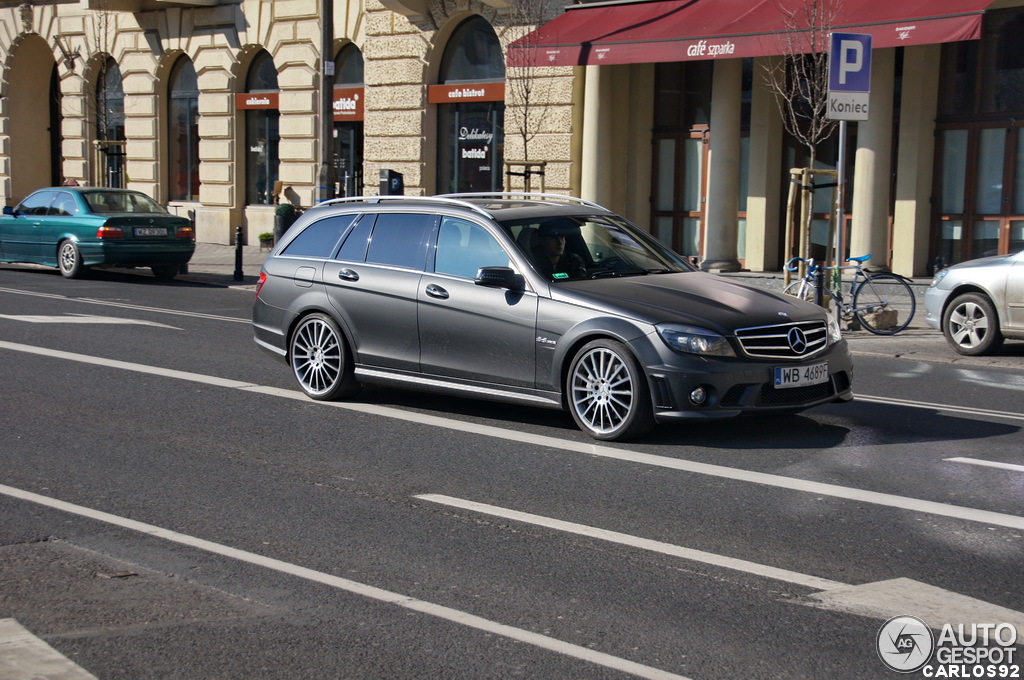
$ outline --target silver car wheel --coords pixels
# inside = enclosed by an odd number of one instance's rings
[[[355,391],[359,386],[353,375],[352,362],[337,324],[328,316],[317,313],[306,317],[296,328],[292,335],[289,354],[293,372],[302,390],[310,397],[320,400],[334,399]]]
[[[82,276],[84,269],[81,259],[80,251],[74,242],[70,240],[66,240],[61,242],[58,248],[58,267],[62,275],[67,278],[78,278]]]
[[[995,310],[987,298],[975,293],[969,293],[957,297],[948,307],[943,326],[947,341],[951,347],[959,353],[966,355],[979,355],[995,350],[1001,345],[1003,340]]]
[[[629,351],[619,342],[599,340],[590,343],[582,349],[573,362],[568,379],[570,409],[575,420],[581,428],[597,439],[610,440],[630,438],[646,433],[654,424],[649,393],[643,380],[643,375]]]

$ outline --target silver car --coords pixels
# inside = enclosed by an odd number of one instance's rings
[[[925,295],[926,322],[932,329],[941,329],[948,343],[956,352],[966,355],[980,355],[996,351],[1006,338],[1024,339],[1024,252],[1015,254],[982,258],[961,263],[938,271]]]
[[[625,219],[593,203],[562,196],[497,194],[433,197],[367,197],[329,201],[307,210],[265,260],[253,309],[254,340],[260,347],[288,364],[301,389],[313,399],[345,398],[367,383],[569,410],[580,428],[600,441],[640,437],[657,422],[761,413],[794,413],[823,403],[851,400],[852,365],[848,347],[828,314],[813,304],[735,283],[698,270]]]

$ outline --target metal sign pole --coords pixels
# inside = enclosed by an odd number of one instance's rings
[[[845,214],[844,210],[846,171],[847,139],[847,120],[839,120],[839,132],[837,182],[835,213],[836,232],[835,237],[835,265],[838,267],[845,263],[844,238],[843,234]],[[842,270],[837,269],[834,276],[839,280],[833,280],[833,284],[838,290],[841,285]],[[840,306],[834,305],[834,313],[837,324],[841,321]]]

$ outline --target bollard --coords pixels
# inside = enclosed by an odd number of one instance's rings
[[[242,233],[242,226],[237,226],[235,232],[235,269],[233,279],[236,281],[242,281],[244,277],[242,269],[243,252]]]
[[[824,271],[820,266],[815,270],[814,279],[814,303],[819,306],[824,306]]]

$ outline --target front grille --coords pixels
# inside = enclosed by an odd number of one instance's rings
[[[745,353],[751,357],[773,359],[792,359],[801,360],[812,356],[826,349],[828,341],[828,330],[825,321],[809,321],[740,329],[736,330],[736,337]]]

